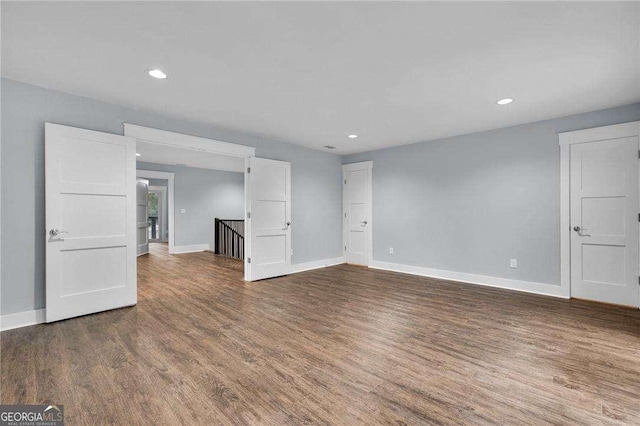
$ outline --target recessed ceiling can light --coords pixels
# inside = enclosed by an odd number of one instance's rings
[[[496,102],[499,105],[506,105],[511,103],[515,100],[512,98],[503,98],[505,99],[501,99]]]
[[[167,78],[167,74],[162,71],[163,70],[155,69],[150,69],[149,71],[148,69],[148,74],[153,77],[159,79],[165,79]]]
[[[142,155],[140,153],[136,153],[137,158],[138,157]]]
[[[356,134],[351,134],[347,136],[349,137],[347,138],[354,139],[358,137],[358,135]]]

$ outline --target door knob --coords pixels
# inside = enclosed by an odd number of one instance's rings
[[[366,221],[362,221],[361,223],[363,227],[367,225],[369,223]]]
[[[574,226],[573,229],[574,231],[579,232],[581,231],[581,227],[579,226]]]
[[[49,235],[52,237],[55,237],[61,234],[65,234],[69,232],[65,231],[61,231],[57,229],[52,229],[49,231]]]
[[[287,230],[288,228],[291,224],[291,223],[289,220],[287,223],[286,221],[286,225],[283,229],[282,227],[282,230]]]

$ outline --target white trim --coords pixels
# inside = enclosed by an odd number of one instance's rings
[[[249,225],[249,207],[251,203],[251,190],[249,173],[250,163],[250,158],[245,158],[244,165],[244,189],[245,193],[244,208],[244,266],[244,281],[250,281],[251,275],[251,265],[248,260],[251,258],[251,228]]]
[[[46,309],[42,309],[32,310],[9,314],[3,315],[0,318],[0,331],[4,331],[29,326],[44,323],[45,319]]]
[[[366,169],[371,170],[373,169],[373,161],[365,161],[363,162],[344,164],[342,166],[343,171],[353,171]]]
[[[160,238],[153,240],[150,239],[149,241],[154,242],[161,242],[165,243],[168,242],[168,226],[166,226],[165,222],[168,222],[168,211],[167,187],[163,186],[149,186],[148,188],[149,192],[160,192],[162,196],[162,201],[159,205],[161,209],[161,213],[159,222]],[[164,233],[166,227],[167,232],[166,237]]]
[[[374,225],[373,202],[373,161],[366,161],[362,162],[345,164],[342,165],[342,177],[343,181],[346,180],[346,172],[360,170],[369,170],[369,191],[366,195],[369,208],[369,218],[365,234],[366,234],[367,244],[367,261],[366,266],[370,266],[373,261],[373,237]],[[342,185],[343,191],[342,203],[343,241],[343,247],[346,247],[348,230],[347,223],[345,220],[345,196],[344,185]],[[345,255],[347,254],[343,251]]]
[[[181,254],[188,253],[201,252],[210,250],[210,244],[198,244],[194,245],[190,245],[178,246],[174,247],[172,254]]]
[[[586,129],[558,133],[560,145],[569,145],[579,143],[583,143],[602,140],[637,136],[639,133],[640,125],[640,121],[635,121],[626,123],[612,125]]]
[[[560,272],[560,284],[566,297],[570,297],[571,291],[571,287],[570,240],[570,167],[570,145],[560,145],[560,162],[561,166],[560,175],[560,210],[561,214],[560,219],[560,253],[561,257]]]
[[[250,182],[247,175],[247,170],[250,164],[250,158],[255,157],[255,147],[247,146],[204,138],[145,127],[127,123],[124,123],[124,134],[134,137],[145,142],[196,150],[244,158],[245,168],[244,166],[245,180],[244,184],[245,192],[245,205],[244,209],[245,227],[245,246],[244,251],[246,260],[251,256],[251,248],[249,230],[247,223],[247,210],[250,199]],[[173,234],[174,219],[169,216],[169,253],[174,253]],[[174,191],[173,177],[170,184],[168,213],[173,216],[174,214],[173,201]],[[250,272],[247,262],[245,259],[244,276],[246,281],[249,281]]]
[[[255,148],[243,145],[177,133],[132,124],[124,123],[124,134],[145,142],[168,146],[207,152],[238,157],[251,157],[255,156]]]
[[[560,149],[560,248],[561,286],[564,297],[571,297],[571,239],[570,182],[570,147],[574,144],[636,136],[640,136],[640,121],[625,123],[573,131],[558,133]]]
[[[561,286],[527,281],[523,281],[504,278],[465,273],[441,270],[416,266],[397,264],[373,260],[370,265],[370,268],[402,273],[439,279],[491,287],[562,298],[569,298],[563,292]]]
[[[168,243],[169,254],[176,253],[175,240],[175,221],[174,198],[175,193],[174,190],[174,173],[170,172],[165,172],[137,169],[135,176],[148,179],[165,179],[168,181],[167,194],[167,216],[169,240]]]
[[[326,259],[296,264],[291,265],[290,273],[296,273],[311,270],[323,268],[337,265],[346,263],[344,257],[335,257],[337,258]]]

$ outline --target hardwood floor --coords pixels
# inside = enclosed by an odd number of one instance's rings
[[[242,282],[242,263],[207,253],[168,255],[163,246],[155,245],[151,255],[139,258],[139,302],[137,306],[55,323],[8,331],[1,334],[2,403],[64,403],[67,424],[117,423],[122,424],[316,424],[572,424],[640,424],[640,311],[577,301],[568,301],[342,265],[254,283]]]

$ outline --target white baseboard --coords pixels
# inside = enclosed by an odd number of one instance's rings
[[[4,331],[42,323],[45,323],[45,309],[39,309],[37,310],[33,310],[9,314],[0,316],[0,331]]]
[[[496,277],[465,273],[448,271],[415,266],[398,264],[379,261],[371,261],[369,267],[375,269],[404,273],[421,276],[486,286],[556,297],[569,299],[569,295],[560,285],[556,285],[525,281]]]
[[[200,252],[210,250],[210,245],[208,244],[199,244],[195,245],[176,246],[169,252],[172,254],[178,254],[187,253]]]
[[[339,257],[335,258],[327,259],[320,260],[291,265],[290,273],[296,273],[316,269],[337,265],[345,263],[344,257]]]

